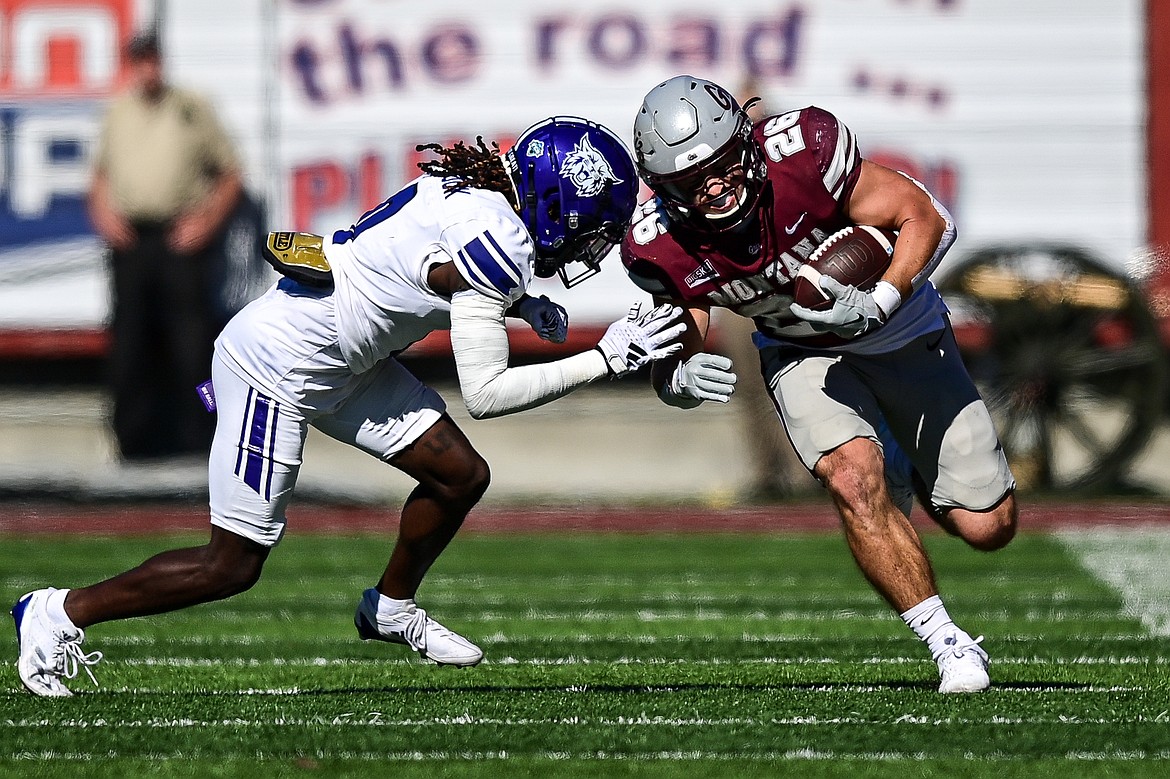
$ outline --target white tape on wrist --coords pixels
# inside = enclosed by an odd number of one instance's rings
[[[887,320],[892,313],[901,305],[902,301],[901,295],[897,288],[892,284],[883,280],[877,283],[871,294],[874,301]]]

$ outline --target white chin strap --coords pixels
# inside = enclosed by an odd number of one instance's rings
[[[736,206],[732,209],[726,212],[716,214],[712,213],[702,212],[702,215],[708,220],[715,223],[719,223],[739,216],[743,210],[747,191],[746,185],[742,185],[737,189],[736,196]]]
[[[714,214],[704,212],[703,215],[707,220],[714,222],[722,222],[733,217],[737,217],[742,209],[742,205],[737,205],[737,207],[725,213]]]

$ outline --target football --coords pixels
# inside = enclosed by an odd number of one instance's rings
[[[844,284],[852,285],[863,291],[870,291],[881,278],[891,261],[896,235],[895,231],[869,226],[850,226],[841,229],[824,240],[799,270],[794,283],[794,302],[808,309],[823,310],[832,307],[832,301],[817,282],[821,274],[826,274]]]

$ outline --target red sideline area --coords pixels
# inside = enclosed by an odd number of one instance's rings
[[[97,359],[106,357],[110,346],[109,334],[104,328],[87,329],[0,329],[0,359]],[[548,358],[575,353],[594,347],[605,332],[605,327],[588,324],[570,327],[568,338],[564,344],[551,344],[542,340],[530,329],[522,324],[509,325],[509,341],[512,354],[524,356],[540,356]],[[403,355],[413,357],[439,357],[450,354],[449,332],[436,331],[407,349]]]
[[[0,359],[63,359],[104,357],[109,347],[109,335],[103,328],[89,329],[0,329]]]
[[[0,329],[0,360],[102,359],[106,356],[110,347],[110,336],[104,328],[87,329]],[[553,344],[542,340],[528,327],[518,322],[508,326],[510,350],[513,355],[527,358],[552,359],[577,353],[594,347],[604,334],[607,324],[570,324],[568,338],[564,344]],[[405,357],[430,358],[450,356],[451,351],[448,331],[435,331],[402,352]],[[971,323],[955,327],[955,335],[963,351],[981,351],[990,347],[994,335],[989,326]],[[1152,302],[1164,343],[1170,345],[1170,279],[1160,292],[1166,300],[1155,297]],[[717,342],[719,336],[713,329],[711,338]]]
[[[836,516],[825,503],[743,508],[665,507],[484,507],[474,511],[463,528],[464,533],[560,532],[651,533],[833,531],[839,526]],[[83,507],[56,505],[10,504],[0,514],[0,535],[141,535],[182,532],[206,532],[208,517],[202,506],[167,506]],[[1150,503],[1099,502],[1078,504],[1030,504],[1024,498],[1020,529],[1025,532],[1105,525],[1134,527],[1153,523],[1170,525],[1170,505]],[[397,525],[397,509],[345,508],[302,504],[289,510],[290,535],[321,533],[393,533]],[[915,526],[928,531],[938,530],[921,512],[914,513]]]

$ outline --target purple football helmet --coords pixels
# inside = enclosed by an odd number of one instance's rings
[[[599,263],[623,237],[637,205],[638,179],[631,154],[624,143],[609,129],[582,118],[560,116],[547,119],[524,131],[503,158],[516,186],[521,216],[535,243],[535,276],[546,278],[558,274],[567,288],[599,272]],[[567,265],[580,262],[585,268],[571,275]]]

